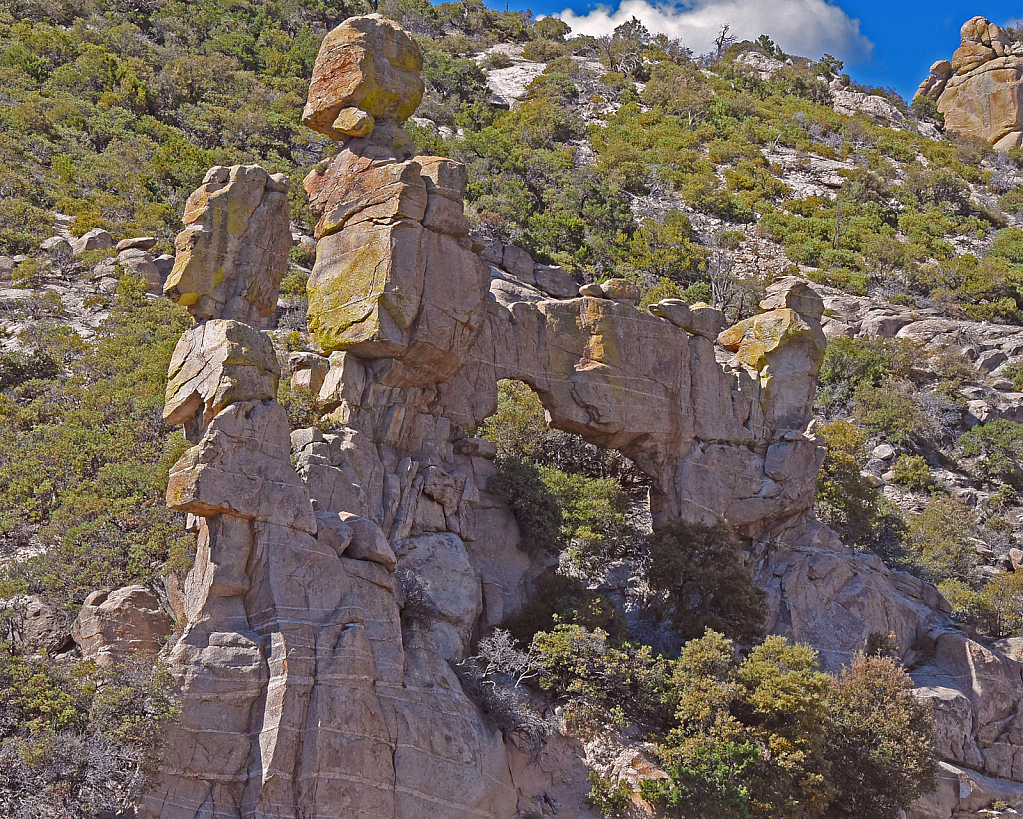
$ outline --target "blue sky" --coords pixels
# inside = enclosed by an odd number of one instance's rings
[[[583,33],[597,34],[612,30],[617,24],[635,14],[652,30],[680,36],[697,54],[709,50],[710,41],[722,23],[729,23],[740,38],[753,38],[765,32],[788,52],[816,58],[827,52],[846,60],[846,70],[856,82],[880,86],[893,86],[908,100],[935,60],[950,57],[959,43],[959,27],[973,16],[982,15],[1001,25],[1023,17],[1023,4],[972,0],[911,0],[907,2],[879,2],[872,0],[689,0],[675,4],[646,0],[617,0],[610,4],[577,0],[537,0],[533,2],[510,2],[511,9],[530,9],[537,15],[557,14]],[[496,7],[503,7],[503,1],[486,0]]]

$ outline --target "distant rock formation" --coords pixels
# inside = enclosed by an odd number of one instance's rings
[[[944,117],[946,129],[985,140],[999,150],[1007,150],[1023,143],[1023,44],[1012,42],[1004,30],[983,17],[977,16],[963,25],[961,31],[961,44],[950,60],[940,60],[932,65],[929,76],[919,86],[917,94],[935,101]]]
[[[167,499],[198,530],[198,554],[184,587],[181,630],[166,651],[183,696],[181,720],[171,731],[162,777],[139,810],[148,819],[348,817],[513,819],[556,805],[560,817],[594,817],[579,747],[556,735],[537,766],[487,721],[464,692],[450,664],[465,657],[479,634],[522,608],[545,565],[528,557],[508,507],[485,490],[495,470],[493,446],[470,435],[497,407],[497,380],[518,379],[536,391],[554,426],[628,455],[650,478],[655,527],[672,518],[728,522],[749,540],[757,578],[768,594],[771,629],[822,648],[824,665],[836,669],[872,635],[891,635],[939,717],[943,788],[913,816],[942,819],[987,793],[1011,794],[1015,783],[969,785],[1015,775],[1023,760],[1023,696],[1019,663],[973,643],[948,620],[946,603],[928,583],[888,569],[874,556],[852,555],[813,514],[814,483],[825,450],[813,432],[812,401],[825,345],[822,298],[803,281],[786,277],[770,287],[757,315],[726,329],[720,310],[670,299],[639,310],[635,288],[618,279],[583,292],[558,268],[538,266],[520,249],[474,246],[463,210],[466,168],[443,157],[414,156],[400,125],[421,93],[414,42],[392,23],[374,15],[348,20],[326,38],[305,117],[342,143],[336,156],[305,179],[321,239],[309,285],[309,319],[321,351],[294,355],[297,383],[316,387],[321,426],[293,431],[275,396],[281,369],[263,332],[285,266],[288,223],[282,180],[253,167],[214,168],[190,200],[167,293],[191,310],[199,323],[183,335],[171,362],[164,415],[195,444],[171,469]],[[341,129],[338,119],[353,109],[372,117],[372,128]],[[653,767],[627,748],[629,783]]]

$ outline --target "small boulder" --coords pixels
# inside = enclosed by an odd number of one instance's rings
[[[599,283],[589,283],[580,287],[578,292],[581,297],[605,298],[605,294],[603,289]]]
[[[824,304],[822,298],[805,280],[792,276],[786,276],[772,283],[767,289],[767,295],[760,303],[760,308],[765,311],[786,308],[791,309],[805,318],[820,321],[824,311]]]
[[[289,365],[291,372],[291,390],[303,390],[314,394],[318,394],[323,384],[330,366],[328,358],[311,352],[303,351],[299,351],[289,354]]]
[[[154,262],[161,275],[165,280],[173,268],[175,257],[170,254],[164,254],[157,257]]]
[[[570,274],[561,267],[542,265],[535,265],[533,271],[537,287],[544,292],[556,298],[572,298],[577,295],[579,285]]]
[[[514,276],[524,281],[529,282],[533,281],[533,261],[529,254],[524,250],[514,245],[507,245],[503,251],[503,260],[502,267]]]
[[[606,298],[627,303],[634,304],[638,302],[641,294],[639,286],[633,282],[622,278],[613,278],[604,282],[601,286],[603,292]]]
[[[896,452],[893,446],[889,444],[880,444],[873,449],[871,453],[871,457],[876,460],[885,461],[891,461],[895,456]]]
[[[109,249],[114,246],[113,237],[109,232],[100,228],[96,228],[89,231],[74,241],[71,245],[72,251],[76,256],[88,251]]]
[[[134,585],[109,592],[97,591],[87,596],[80,613],[72,627],[72,636],[86,659],[92,659],[102,666],[112,665],[131,656],[156,656],[171,631],[171,623],[161,606],[158,598],[144,586]]]
[[[980,353],[976,361],[977,368],[983,372],[991,372],[1008,359],[1008,356],[1000,350],[990,350]]]
[[[136,249],[146,251],[150,250],[155,247],[158,241],[156,237],[136,237],[122,240],[117,243],[116,250],[121,251],[132,249]]]
[[[351,541],[345,552],[345,557],[369,561],[382,565],[389,571],[393,572],[397,565],[397,559],[385,535],[378,525],[371,520],[346,512],[341,512],[340,518],[351,530]]]
[[[691,320],[690,326],[683,328],[692,333],[703,336],[714,341],[724,326],[725,321],[723,312],[703,302],[698,302],[690,306]]]
[[[62,237],[57,236],[53,236],[40,243],[40,249],[44,251],[48,252],[60,249],[63,247],[70,249],[70,243]]]
[[[372,114],[355,107],[349,107],[341,110],[332,125],[333,129],[339,133],[354,137],[365,137],[371,133],[375,124],[375,120]]]
[[[345,553],[353,538],[353,532],[352,527],[342,520],[338,513],[327,511],[316,511],[317,530],[316,537],[320,542],[330,546],[340,556]]]
[[[155,294],[162,293],[165,279],[156,264],[153,256],[147,251],[133,248],[120,251],[117,257],[117,264],[145,280],[148,292]]]

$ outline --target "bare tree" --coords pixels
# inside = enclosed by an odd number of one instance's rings
[[[730,29],[730,24],[724,24],[715,40],[716,55],[716,59],[720,60],[725,50],[736,42],[736,37],[727,35]]]

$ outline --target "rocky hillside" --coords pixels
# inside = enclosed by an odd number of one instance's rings
[[[968,94],[1002,111],[988,63],[1015,60],[1017,33],[972,19],[949,69],[937,65],[911,106],[890,91],[858,87],[835,60],[785,55],[765,37],[699,57],[632,22],[605,39],[570,38],[563,23],[471,5],[392,5],[337,26],[354,8],[213,6],[193,15],[169,3],[124,13],[88,7],[0,13],[6,191],[0,210],[5,351],[0,359],[0,516],[6,637],[0,802],[9,816],[347,815],[485,817],[686,815],[969,817],[1023,806],[1023,580],[1019,399],[1023,396],[1023,237],[1018,153],[1008,131],[978,133],[953,118]]]

